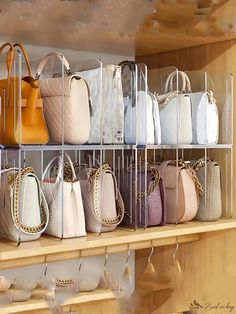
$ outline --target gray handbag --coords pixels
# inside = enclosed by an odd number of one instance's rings
[[[198,211],[195,219],[202,221],[211,221],[216,220],[220,218],[222,214],[221,188],[221,184],[220,167],[218,163],[207,158],[205,162],[205,157],[195,162],[193,167],[196,172],[200,182],[204,189],[204,196],[200,199]]]

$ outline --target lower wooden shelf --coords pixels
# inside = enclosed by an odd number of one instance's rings
[[[78,258],[80,254],[84,257],[104,254],[106,249],[108,253],[113,253],[129,250],[135,250],[147,248],[152,246],[164,246],[179,243],[191,242],[198,240],[201,233],[210,232],[236,228],[236,219],[226,220],[224,218],[214,222],[203,222],[193,221],[186,223],[175,225],[168,225],[161,227],[153,227],[142,230],[131,231],[118,228],[114,232],[105,233],[99,236],[90,233],[87,237],[60,240],[53,238],[44,236],[35,241],[23,243],[17,248],[15,243],[4,242],[0,242],[0,269],[6,269],[42,263],[45,263],[45,256],[48,262],[60,260],[64,260]]]
[[[4,307],[0,308],[0,313],[3,314],[9,314],[26,312],[30,311],[34,311],[46,309],[48,308],[48,304],[47,301],[41,300],[28,300],[30,301],[22,302],[14,302]],[[80,293],[72,298],[67,300],[63,305],[64,306],[68,306],[72,305],[85,303],[98,301],[103,300],[114,299],[115,297],[112,291],[110,290],[96,290],[91,292],[85,293]]]

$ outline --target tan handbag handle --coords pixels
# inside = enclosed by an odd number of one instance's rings
[[[31,70],[28,56],[23,46],[22,45],[17,43],[13,44],[9,43],[4,43],[0,48],[0,56],[7,45],[8,46],[10,47],[6,57],[6,61],[8,73],[7,81],[8,80],[7,92],[7,96],[8,98],[6,102],[8,106],[9,104],[10,98],[10,94],[11,78],[12,68],[15,56],[15,47],[19,47],[20,48],[22,52],[26,62],[29,75],[30,77],[31,75]]]
[[[28,55],[23,45],[19,43],[15,43],[14,42],[13,47],[19,47],[23,55],[26,62],[27,67],[29,76],[31,77],[32,76],[31,73],[31,69]]]

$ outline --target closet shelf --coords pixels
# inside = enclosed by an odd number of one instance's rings
[[[113,232],[105,233],[99,236],[90,233],[87,237],[80,238],[66,239],[61,240],[54,238],[44,236],[35,241],[23,243],[17,248],[15,243],[5,242],[0,242],[0,269],[6,269],[26,266],[44,263],[46,256],[47,262],[79,258],[81,252],[83,257],[88,256],[103,255],[106,249],[108,253],[113,253],[125,251],[129,248],[132,250],[144,249],[152,246],[161,246],[172,245],[177,243],[182,243],[191,242],[199,240],[199,234],[203,233],[236,228],[236,219],[223,219],[213,222],[203,222],[193,221],[182,224],[148,228],[145,230],[140,230],[132,231],[119,228]]]
[[[0,313],[3,314],[24,313],[30,311],[34,311],[46,309],[48,308],[48,304],[47,301],[41,300],[28,300],[30,301],[22,302],[14,302],[4,307],[0,308]],[[91,292],[85,293],[87,292],[82,292],[66,301],[63,305],[64,306],[68,306],[72,305],[79,304],[104,300],[114,299],[115,297],[112,291],[110,290],[96,290]]]
[[[6,150],[10,150],[35,151],[58,151],[62,150],[75,151],[106,150],[121,150],[136,149],[134,148],[141,149],[197,149],[232,149],[232,144],[209,144],[203,145],[199,144],[179,145],[130,145],[124,144],[116,145],[111,144],[97,145],[89,144],[87,145],[22,145],[18,147],[3,147],[2,149]]]

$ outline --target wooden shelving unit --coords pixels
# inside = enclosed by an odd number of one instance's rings
[[[200,234],[210,232],[236,228],[236,219],[227,220],[223,219],[213,222],[204,222],[192,221],[187,223],[175,225],[170,225],[159,227],[148,228],[145,230],[138,230],[134,231],[122,229],[118,229],[112,232],[103,234],[99,236],[90,234],[86,237],[60,240],[58,239],[44,236],[35,241],[23,243],[18,247],[14,243],[4,242],[0,242],[0,269],[6,269],[31,265],[45,262],[45,256],[48,262],[78,258],[80,254],[84,257],[89,256],[101,255],[105,253],[105,249],[109,253],[121,252],[129,249],[134,250],[142,249],[154,246],[162,246],[171,245],[177,243],[185,243],[199,240]]]
[[[0,313],[3,314],[8,314],[19,313],[47,309],[48,305],[47,301],[43,300],[28,300],[30,301],[22,302],[14,302],[0,309]],[[76,304],[80,304],[84,303],[93,302],[104,300],[114,299],[115,297],[112,291],[110,290],[97,290],[87,293],[80,293],[77,295],[66,301],[63,305],[64,306],[68,306]]]

